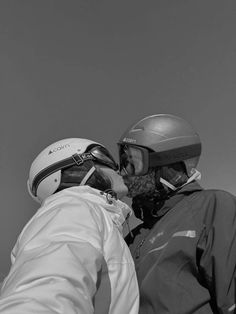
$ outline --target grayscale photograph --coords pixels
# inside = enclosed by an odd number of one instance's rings
[[[0,161],[1,176],[0,243],[0,314],[236,314],[236,26],[236,1],[214,0],[0,0],[0,132],[1,136]]]

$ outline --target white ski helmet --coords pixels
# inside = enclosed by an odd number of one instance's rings
[[[87,160],[97,161],[99,163],[107,166],[115,170],[118,170],[118,166],[106,148],[101,144],[91,140],[80,138],[68,138],[55,142],[44,149],[34,160],[30,168],[28,181],[27,182],[28,190],[33,199],[40,203],[46,199],[49,196],[56,192],[60,184],[62,169],[64,169],[75,164],[80,165]],[[86,182],[92,174],[92,172],[86,179],[81,185],[85,184]]]

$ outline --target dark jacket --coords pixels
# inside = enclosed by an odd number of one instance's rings
[[[145,228],[143,224],[133,229],[134,239],[127,237],[136,266],[141,298],[140,314],[159,314],[170,313],[187,314],[236,313],[235,279],[236,265],[236,197],[224,191],[214,190],[203,190],[197,183],[193,182],[185,186],[173,196],[165,202],[161,210],[164,214],[151,229]]]

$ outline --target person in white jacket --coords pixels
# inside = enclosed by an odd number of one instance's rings
[[[118,166],[106,148],[102,145],[90,140],[78,138],[60,140],[46,148],[36,157],[31,166],[28,181],[28,188],[32,197],[41,203],[41,207],[37,211],[21,232],[11,255],[12,264],[9,274],[5,279],[1,290],[0,307],[0,314],[26,314],[30,313],[59,314],[134,314],[138,313],[139,301],[138,286],[133,261],[128,248],[124,241],[122,234],[122,225],[131,211],[128,205],[119,200],[127,194],[127,189],[117,171]]]

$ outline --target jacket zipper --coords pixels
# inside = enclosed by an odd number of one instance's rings
[[[142,240],[136,248],[135,251],[135,257],[137,260],[140,256],[140,250],[143,245],[145,241],[145,238],[143,239]]]

